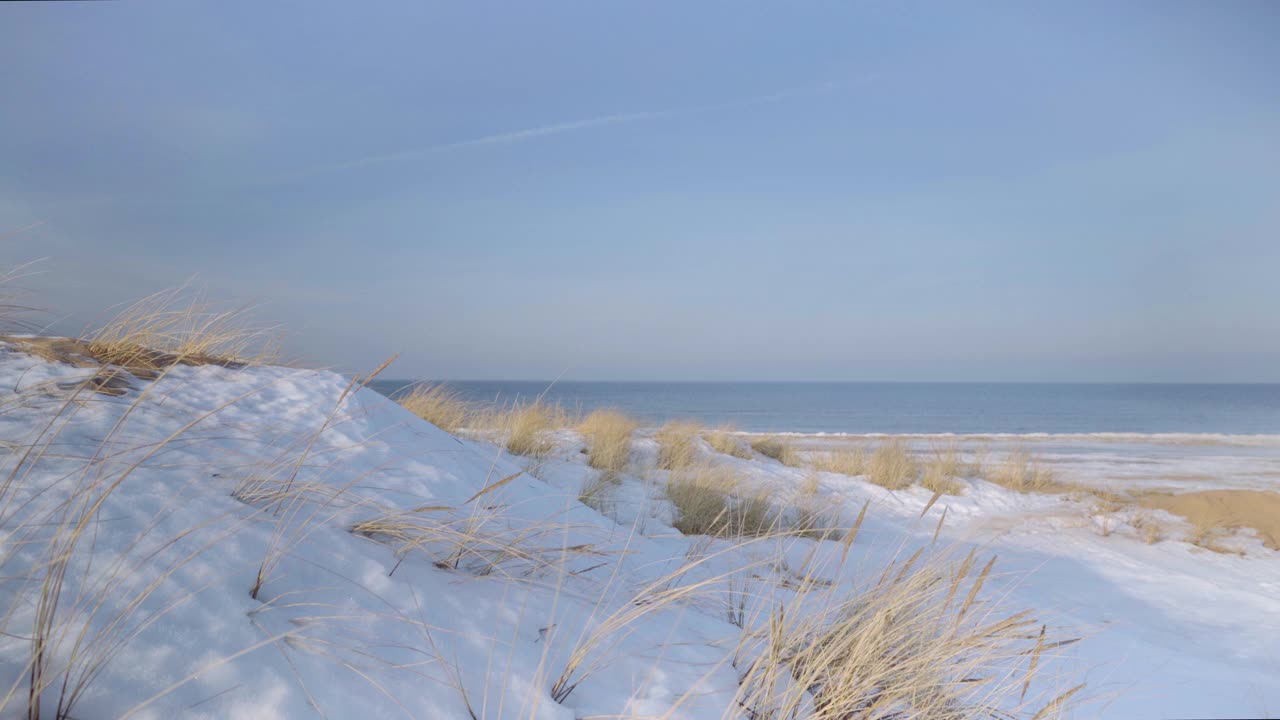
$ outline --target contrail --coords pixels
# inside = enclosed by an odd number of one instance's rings
[[[293,176],[297,178],[396,161],[448,151],[488,145],[514,143],[591,128],[610,126],[677,116],[775,103],[788,98],[829,91],[836,85],[829,82],[820,85],[790,89],[770,94],[716,103],[653,111],[614,114],[516,130],[360,158],[316,167]]]

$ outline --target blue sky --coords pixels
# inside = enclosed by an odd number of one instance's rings
[[[62,330],[77,331],[108,306],[194,278],[215,297],[256,303],[258,317],[289,329],[289,352],[311,363],[355,370],[402,351],[392,375],[444,378],[1280,381],[1280,3],[518,3],[0,3],[0,263],[48,257],[28,285]]]

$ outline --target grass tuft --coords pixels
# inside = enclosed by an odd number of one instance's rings
[[[792,467],[800,467],[804,465],[804,459],[802,455],[789,440],[775,436],[766,436],[751,443],[751,447],[758,453]]]
[[[815,453],[810,455],[811,465],[815,470],[854,476],[862,475],[866,471],[867,463],[866,451],[861,447],[848,449],[839,449]]]
[[[866,477],[871,482],[891,490],[903,489],[913,484],[918,473],[917,464],[903,441],[895,438],[881,443],[871,455],[866,468]]]
[[[921,479],[922,486],[935,493],[950,495],[961,495],[964,491],[965,485],[959,478],[964,470],[958,450],[953,444],[935,449],[925,465]]]
[[[704,434],[704,438],[711,447],[717,452],[742,459],[753,459],[752,449],[736,434],[736,429],[731,426],[721,426]]]
[[[152,374],[177,364],[213,364],[236,366],[267,363],[276,359],[275,341],[266,331],[246,328],[246,310],[218,311],[198,295],[188,296],[185,288],[176,288],[148,296],[132,304],[87,338],[86,352],[102,364],[121,367],[141,376]]]
[[[1193,545],[1218,554],[1235,554],[1241,556],[1245,554],[1242,548],[1224,545],[1222,541],[1235,529],[1225,525],[1219,524],[1208,518],[1200,518],[1192,523],[1191,532],[1186,536],[1185,540]]]
[[[587,459],[590,466],[607,472],[618,473],[625,471],[629,463],[632,444],[632,437],[637,427],[637,423],[629,417],[617,411],[611,410],[596,410],[589,414],[578,426],[579,432],[584,436],[587,446]]]
[[[1143,511],[1134,514],[1130,521],[1131,524],[1146,544],[1151,545],[1162,541],[1166,535],[1166,531],[1163,525],[1150,513]]]
[[[979,612],[974,601],[990,572],[992,561],[977,578],[970,578],[971,559],[958,567],[942,559],[922,559],[919,551],[906,560],[889,565],[877,581],[852,594],[805,575],[793,600],[777,605],[749,634],[735,655],[743,659],[738,702],[750,718],[819,718],[823,719],[923,717],[961,719],[1032,715],[1039,696],[1028,700],[1027,693],[1045,651],[1074,643],[1074,639],[1046,643],[1035,631],[1038,624],[1027,612],[1001,614],[985,609]],[[951,601],[964,584],[971,586],[964,604]],[[1067,699],[1061,695],[1048,702],[1060,705]]]
[[[677,510],[678,517],[673,526],[684,535],[705,535],[722,537],[762,535],[770,530],[772,513],[769,496],[762,492],[745,489],[733,469],[724,466],[700,465],[686,467],[672,472],[667,487],[667,495]]]
[[[471,406],[455,391],[443,385],[435,384],[419,384],[397,399],[399,404],[419,417],[447,432],[454,433],[465,427],[473,413]]]
[[[1009,453],[1003,463],[988,468],[985,479],[994,483],[1019,492],[1055,492],[1063,490],[1064,486],[1056,481],[1051,470],[1025,451],[1017,450]]]
[[[664,424],[655,435],[658,445],[657,466],[666,470],[679,470],[692,464],[697,454],[697,439],[701,432],[701,426],[694,421],[671,421]]]
[[[538,400],[530,403],[514,404],[508,409],[494,413],[490,418],[490,422],[505,433],[505,447],[509,453],[540,458],[549,454],[555,447],[554,438],[550,437],[553,430],[569,425],[568,415],[561,407]]]

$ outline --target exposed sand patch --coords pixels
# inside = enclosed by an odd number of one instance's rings
[[[1280,550],[1280,493],[1240,489],[1223,489],[1167,495],[1159,494],[1146,494],[1139,498],[1140,505],[1147,508],[1164,510],[1184,517],[1196,527],[1248,527],[1257,531],[1265,546],[1274,550]]]

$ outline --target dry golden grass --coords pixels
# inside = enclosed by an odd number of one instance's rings
[[[801,467],[805,465],[805,458],[796,448],[793,442],[784,438],[776,436],[766,436],[751,443],[751,448],[765,456],[792,467]]]
[[[632,437],[637,427],[637,422],[616,410],[596,410],[589,414],[578,426],[578,430],[586,439],[588,464],[592,467],[602,470],[616,473],[625,471],[629,463],[632,446]]]
[[[277,357],[275,338],[267,331],[247,327],[245,310],[219,311],[198,296],[189,296],[184,287],[153,294],[129,306],[86,339],[86,352],[99,362],[124,368],[138,375],[151,374],[176,364],[215,364],[237,366],[274,361]]]
[[[458,393],[443,385],[419,384],[398,398],[397,402],[411,412],[421,418],[447,432],[454,433],[466,426],[473,413],[473,409]]]
[[[773,524],[770,499],[766,493],[746,489],[732,469],[725,466],[705,465],[690,465],[672,472],[667,485],[667,495],[676,509],[678,516],[673,526],[684,535],[706,535],[723,537],[760,535],[768,532]]]
[[[767,457],[780,461],[787,451],[789,445],[782,439],[775,436],[767,436],[756,439],[750,443],[751,448],[756,452]]]
[[[1235,528],[1220,524],[1209,518],[1198,518],[1192,521],[1191,531],[1184,539],[1193,545],[1218,554],[1233,554],[1244,556],[1243,548],[1224,545],[1222,541],[1231,536]]]
[[[130,379],[154,379],[175,365],[217,365],[233,368],[278,361],[278,335],[267,329],[250,327],[245,310],[221,311],[178,288],[149,296],[127,308],[85,339],[65,338],[0,336],[0,340],[14,344],[24,351],[50,361],[97,370],[84,381],[87,388],[101,394],[119,396],[135,386]]]
[[[697,439],[701,433],[701,426],[693,421],[668,421],[654,434],[658,445],[657,466],[666,470],[676,470],[687,467],[695,460],[697,453]]]
[[[753,455],[749,445],[740,437],[736,433],[736,429],[731,426],[721,426],[702,435],[712,449],[718,452],[742,459],[752,459]]]
[[[989,446],[984,444],[975,447],[970,454],[970,459],[965,469],[967,477],[983,477],[986,473],[990,451]]]
[[[936,468],[940,474],[949,477],[961,477],[965,470],[958,447],[953,443],[934,447],[928,458],[927,465]]]
[[[1043,692],[1029,702],[1028,693],[1042,658],[1076,639],[1048,642],[1044,630],[1027,612],[1000,614],[976,601],[994,566],[994,558],[973,578],[973,554],[957,565],[942,559],[922,559],[919,551],[906,560],[887,567],[878,580],[851,596],[806,573],[793,600],[770,609],[770,616],[748,635],[735,655],[745,661],[737,702],[751,717],[831,720],[914,717],[955,719],[1026,716],[1047,717],[1079,690],[1080,685],[1046,700]]]
[[[603,555],[588,544],[565,547],[561,541],[566,527],[555,522],[514,524],[502,515],[506,508],[499,504],[484,508],[476,507],[459,515],[455,508],[431,507],[394,512],[355,523],[350,530],[388,545],[395,549],[397,561],[389,573],[393,574],[410,553],[421,553],[439,568],[464,571],[479,576],[495,574],[523,578],[536,574],[556,571],[571,558],[587,555]]]
[[[950,495],[959,495],[963,493],[965,485],[959,478],[964,471],[965,467],[961,461],[959,452],[955,444],[935,448],[925,463],[921,479],[922,486],[935,493]]]
[[[866,477],[871,482],[891,490],[905,489],[914,483],[919,471],[916,461],[903,441],[895,438],[881,443],[871,455],[866,465]]]
[[[936,464],[930,463],[925,468],[921,478],[921,485],[932,492],[947,495],[962,495],[966,487],[964,482],[954,476],[946,474],[944,468]]]
[[[810,464],[816,470],[854,476],[862,475],[866,471],[867,459],[865,449],[861,447],[843,448],[828,451],[810,453]]]
[[[811,552],[797,570],[782,558],[790,534],[772,534],[709,554],[700,544],[677,570],[644,586],[613,612],[587,618],[549,694],[561,704],[607,662],[607,650],[650,614],[716,598],[728,609],[727,620],[743,631],[731,657],[740,684],[731,711],[759,719],[876,720],[916,717],[968,720],[1023,717],[1035,720],[1056,717],[1084,685],[1061,690],[1061,682],[1048,687],[1039,680],[1046,663],[1078,638],[1055,639],[1027,612],[1004,611],[982,597],[996,560],[991,558],[978,573],[973,552],[958,564],[943,556],[922,556],[923,549],[868,576],[880,578],[852,588],[836,581],[856,533],[852,530],[843,538],[844,552],[834,554],[834,567],[826,566]],[[772,563],[754,562],[708,578],[703,569],[748,544],[758,547],[777,541],[778,558]]]
[[[1051,470],[1024,450],[1016,450],[1009,453],[1003,462],[993,466],[988,466],[985,479],[994,483],[1019,492],[1062,492],[1069,488],[1056,481]]]
[[[1141,510],[1133,515],[1130,522],[1140,537],[1147,544],[1155,544],[1166,538],[1167,532],[1163,525],[1150,513]]]
[[[554,430],[571,425],[568,414],[562,407],[539,400],[527,403],[517,403],[507,408],[487,412],[484,422],[485,426],[499,429],[505,436],[504,447],[513,454],[529,456],[537,458],[547,456],[555,447],[555,441],[551,434]]]

